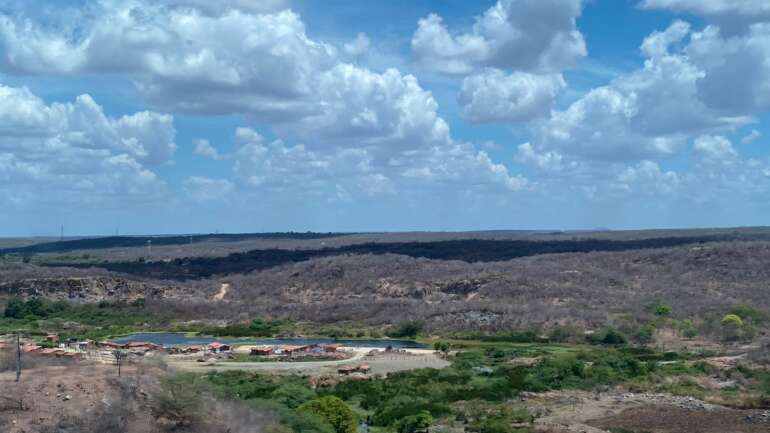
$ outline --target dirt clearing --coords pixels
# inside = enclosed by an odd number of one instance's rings
[[[15,372],[0,373],[0,429],[3,433],[27,433],[38,432],[69,419],[83,419],[95,411],[109,407],[111,403],[120,401],[120,389],[116,367],[80,362],[65,366],[47,366],[23,371],[20,383],[14,383]],[[133,366],[127,366],[122,369],[122,380],[141,380],[142,371]]]
[[[709,411],[691,411],[677,407],[655,406],[645,406],[625,410],[619,414],[594,420],[588,421],[588,425],[602,429],[612,431],[644,432],[655,433],[770,433],[770,423],[749,422],[748,418],[755,412],[724,409]]]
[[[167,358],[169,365],[180,370],[198,372],[220,370],[240,370],[282,374],[292,374],[322,375],[335,374],[340,367],[366,364],[370,366],[372,375],[382,375],[394,372],[424,368],[443,368],[449,366],[450,362],[439,357],[435,352],[427,350],[412,350],[402,353],[380,353],[371,357],[372,348],[353,348],[354,355],[349,359],[335,361],[263,362],[229,362],[225,361],[207,362],[199,362],[185,358],[179,358],[172,356]]]

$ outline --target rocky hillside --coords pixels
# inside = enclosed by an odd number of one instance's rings
[[[188,279],[163,279],[154,274],[152,279],[138,273],[122,274],[101,268],[40,267],[30,263],[0,270],[0,293],[88,302],[161,298],[179,303],[180,313],[190,319],[246,320],[255,317],[278,317],[325,322],[353,321],[381,324],[420,319],[435,327],[466,329],[498,329],[536,325],[576,325],[587,328],[627,322],[645,323],[653,318],[649,307],[658,301],[672,305],[674,318],[700,320],[710,315],[717,316],[742,303],[770,313],[770,241],[731,240],[665,245],[655,242],[656,248],[641,248],[642,244],[626,250],[571,252],[506,258],[514,249],[478,252],[485,260],[473,261],[455,259],[462,251],[453,251],[444,244],[438,249],[423,245],[422,251],[434,252],[441,257],[428,258],[387,252],[405,248],[404,243],[374,251],[354,248],[324,251],[322,256],[303,255],[302,262],[269,259],[269,265],[250,272],[235,272]],[[225,258],[217,258],[215,263],[234,269],[258,256],[248,254],[244,260],[230,265]],[[169,264],[177,270],[184,268],[184,262]],[[205,259],[192,268],[204,265]],[[271,251],[263,250],[260,257]],[[501,244],[482,244],[487,247]]]
[[[155,284],[118,277],[92,276],[94,277],[64,277],[19,279],[14,281],[0,283],[0,293],[24,298],[41,297],[52,300],[85,303],[96,303],[101,301],[124,302],[131,302],[141,299],[163,299],[188,298],[193,297],[193,291],[182,287],[165,284]]]
[[[737,305],[747,304],[770,313],[770,242],[727,242],[638,251],[553,254],[486,263],[423,259],[394,255],[350,255],[321,258],[260,271],[186,283],[212,294],[223,281],[230,285],[220,307],[212,306],[211,313],[224,315],[237,310],[245,316],[264,314],[325,321],[354,320],[382,323],[419,318],[439,326],[496,328],[537,323],[595,326],[630,317],[641,322],[651,317],[649,306],[659,300],[672,305],[676,318],[702,318],[708,314],[719,314]]]

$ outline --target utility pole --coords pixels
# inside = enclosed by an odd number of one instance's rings
[[[147,261],[150,261],[151,259],[151,246],[152,242],[153,241],[149,240],[147,242]]]
[[[19,382],[20,381],[21,371],[21,349],[20,336],[17,332],[16,339],[16,377],[15,382]]]
[[[121,370],[122,362],[125,356],[124,352],[121,350],[117,350],[113,353],[116,359],[116,364],[118,368],[118,376],[121,377]]]

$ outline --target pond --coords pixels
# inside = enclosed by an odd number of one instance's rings
[[[328,344],[336,343],[351,347],[362,347],[385,348],[389,346],[394,348],[415,349],[428,348],[427,345],[410,340],[380,339],[358,340],[310,338],[219,338],[200,336],[191,336],[181,333],[138,333],[114,339],[113,342],[124,344],[130,342],[147,342],[165,346],[190,345],[206,345],[216,341],[229,344],[256,345],[295,345]]]

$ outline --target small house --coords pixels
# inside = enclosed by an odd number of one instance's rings
[[[343,346],[340,344],[325,344],[320,346],[320,348],[323,352],[328,353],[335,353]]]
[[[294,355],[307,352],[311,346],[303,345],[287,345],[283,346],[279,349],[281,354],[288,355]]]
[[[214,342],[208,345],[208,351],[212,353],[221,353],[230,352],[232,348],[231,347],[231,346],[226,344],[217,342]]]
[[[116,350],[124,348],[123,347],[123,346],[119,344],[109,341],[104,341],[97,343],[97,346],[101,348]]]
[[[273,348],[268,346],[259,346],[251,349],[250,354],[254,356],[268,356],[272,354],[273,352]]]
[[[143,342],[129,342],[123,346],[127,349],[137,349],[142,350],[142,349],[146,351],[161,350],[162,346],[153,343]]]
[[[95,348],[97,346],[95,341],[90,340],[87,340],[83,341],[79,341],[73,344],[70,344],[70,347],[74,347],[79,350],[83,351]]]
[[[60,339],[58,335],[54,334],[50,334],[46,336],[46,341],[50,343],[58,343]]]

